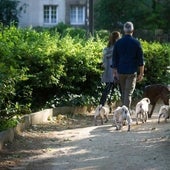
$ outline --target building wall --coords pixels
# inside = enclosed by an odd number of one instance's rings
[[[66,15],[65,22],[66,24],[70,24],[70,6],[73,5],[82,5],[86,7],[87,8],[87,6],[88,0],[66,0],[66,11],[65,15],[66,13],[65,17]],[[87,9],[86,10],[86,19],[87,17]]]
[[[58,22],[64,22],[65,24],[65,0],[20,0],[20,6],[23,6],[23,9],[20,15],[19,20],[19,25],[20,27],[24,27],[33,26],[33,27],[38,26],[53,26],[51,25],[44,24],[43,17],[43,6],[46,5],[57,5],[58,7]]]
[[[87,27],[89,23],[89,1],[91,0],[20,0],[20,7],[22,6],[23,11],[22,9],[19,19],[19,26],[21,27],[25,27],[34,26],[32,27],[39,26],[45,26],[43,27],[49,26],[53,26],[55,25],[44,24],[43,7],[45,5],[57,5],[58,7],[58,23],[61,22],[68,24],[70,24],[70,9],[71,5],[81,6],[85,6],[85,21],[84,25],[75,25],[73,26],[83,27]],[[96,1],[97,0],[93,0],[94,4]]]

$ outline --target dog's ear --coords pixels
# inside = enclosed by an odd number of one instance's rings
[[[147,103],[150,104],[150,100],[151,99],[147,98]]]
[[[100,104],[99,106],[100,110],[102,108],[102,104]]]
[[[101,110],[103,106],[100,104],[98,110],[99,108],[99,112]]]
[[[127,113],[128,109],[124,104],[122,107],[122,112],[123,112]]]

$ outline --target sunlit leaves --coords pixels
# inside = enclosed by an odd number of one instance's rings
[[[21,113],[21,109],[25,113],[31,106],[31,109],[38,109],[43,108],[46,102],[51,100],[53,104],[59,103],[60,97],[65,96],[65,100],[62,98],[61,102],[69,101],[73,104],[89,104],[92,100],[99,99],[101,92],[101,80],[100,78],[102,71],[100,64],[102,60],[102,50],[107,45],[108,37],[108,32],[100,32],[103,36],[101,39],[97,34],[93,37],[83,38],[73,34],[77,30],[71,30],[73,31],[71,35],[67,34],[61,35],[57,32],[53,33],[47,30],[39,32],[31,28],[19,29],[13,26],[10,27],[1,27],[0,38],[0,98],[1,101],[0,106],[1,111],[6,109],[6,112],[1,112],[0,111],[0,116],[5,116],[6,113],[8,117],[11,110]],[[163,44],[156,42],[148,42],[140,40],[144,51],[145,63],[145,78],[141,85],[157,83],[167,83],[167,67],[169,64],[169,49],[168,45]],[[118,100],[120,96],[116,91],[113,100]],[[18,105],[25,107],[18,110]],[[53,102],[53,97],[58,100]],[[67,95],[70,99],[66,97]]]

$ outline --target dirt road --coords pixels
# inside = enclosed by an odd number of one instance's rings
[[[126,126],[120,131],[116,131],[112,125],[111,120],[105,125],[93,126],[93,116],[75,118],[70,120],[69,122],[63,119],[59,126],[54,123],[39,126],[35,126],[21,134],[14,142],[13,144],[7,144],[5,149],[1,154],[1,163],[0,169],[21,170],[170,170],[170,120],[166,123],[162,122],[158,125],[157,121],[157,115],[154,115],[147,123],[136,125],[134,121],[130,132],[127,132],[127,128]]]

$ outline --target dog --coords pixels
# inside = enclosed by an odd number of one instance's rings
[[[149,109],[150,99],[148,98],[143,98],[143,99],[139,101],[136,105],[136,124],[138,124],[138,119],[140,115],[140,119],[142,120],[142,123],[146,122],[148,119],[148,115]]]
[[[163,100],[163,101],[165,105],[169,105],[169,100],[170,92],[168,86],[163,85],[159,84],[152,84],[154,85],[150,85],[145,87],[143,97],[146,97],[150,99],[150,103],[152,106],[150,113],[149,112],[148,116],[150,119],[153,113],[153,111],[158,100],[159,99]]]
[[[128,126],[128,131],[130,131],[130,126],[132,122],[132,121],[129,110],[128,109],[124,104],[121,108],[120,106],[115,109],[113,113],[113,123],[115,124],[116,128],[116,130],[121,130],[122,127],[125,123],[127,120]]]
[[[163,105],[162,107],[161,105],[158,115],[159,113],[158,118],[158,123],[160,123],[160,119],[162,115],[165,119],[165,122],[167,122],[167,120],[170,116],[170,106],[168,105]]]
[[[94,118],[95,125],[97,126],[97,118],[99,115],[101,119],[101,123],[103,126],[103,120],[105,117],[105,123],[107,123],[109,119],[108,120],[108,115],[110,111],[110,108],[106,106],[98,105],[95,111]]]

